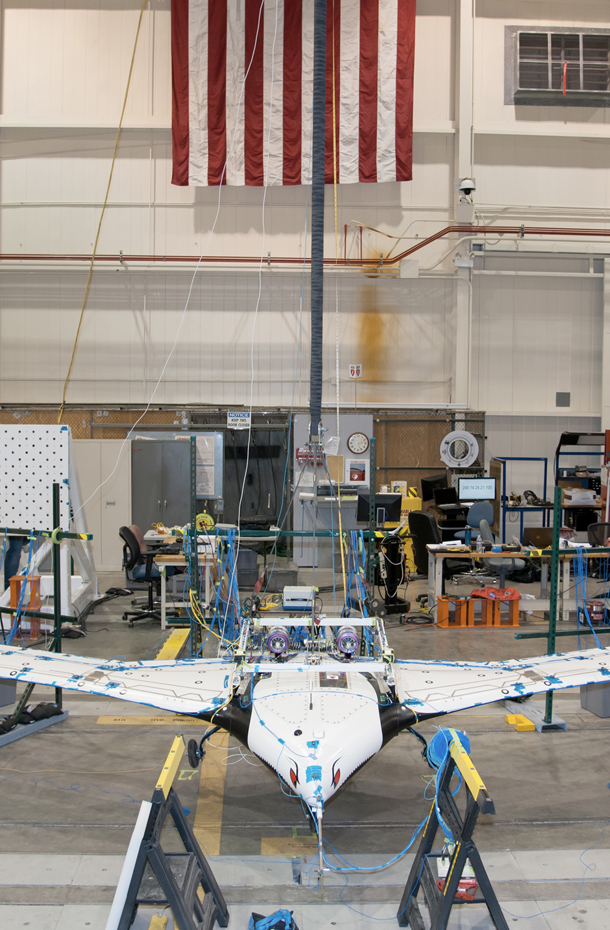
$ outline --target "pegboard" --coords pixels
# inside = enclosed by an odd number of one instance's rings
[[[69,426],[51,425],[30,426],[22,425],[0,425],[0,447],[2,479],[0,483],[0,526],[42,530],[53,529],[52,512],[52,486],[54,482],[60,483],[60,522],[63,530],[70,531],[69,482],[70,448],[71,433]]]

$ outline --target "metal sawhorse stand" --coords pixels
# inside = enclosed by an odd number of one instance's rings
[[[397,916],[399,926],[419,930],[425,930],[425,924],[417,902],[418,890],[422,889],[431,920],[430,930],[446,930],[453,906],[456,902],[456,895],[465,865],[469,861],[474,871],[482,896],[470,903],[485,903],[497,930],[508,930],[508,926],[472,837],[479,813],[495,813],[494,804],[456,732],[451,730],[453,738],[450,744],[450,753],[442,771],[437,776],[440,780],[438,794],[438,804],[442,816],[453,835],[455,843],[446,879],[440,891],[429,859],[440,858],[439,854],[431,854],[439,825],[436,803],[432,805],[421,842],[410,871],[400,904]],[[467,797],[465,814],[462,818],[450,790],[450,783],[456,767],[464,781]]]
[[[129,930],[139,905],[170,907],[178,930],[212,930],[216,922],[223,928],[228,926],[229,912],[220,888],[187,820],[178,797],[172,786],[185,749],[184,741],[181,736],[175,738],[150,802],[143,801],[132,836],[105,930]],[[168,814],[171,817],[186,851],[182,853],[166,854],[160,844],[161,833]],[[198,894],[200,887],[204,891],[203,901]]]

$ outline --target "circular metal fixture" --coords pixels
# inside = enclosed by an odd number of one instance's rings
[[[266,644],[269,651],[275,655],[280,655],[288,650],[290,643],[290,638],[286,629],[282,627],[273,627],[270,632]]]
[[[368,450],[370,442],[366,434],[360,431],[356,431],[350,435],[347,441],[347,445],[350,452],[357,455],[362,455]]]
[[[348,626],[343,626],[337,631],[336,641],[338,650],[345,655],[352,655],[358,651],[360,644],[360,638],[354,627]]]
[[[476,438],[469,432],[460,430],[456,430],[449,433],[442,441],[440,447],[440,458],[449,468],[463,468],[472,466],[478,458],[479,452],[479,446]]]

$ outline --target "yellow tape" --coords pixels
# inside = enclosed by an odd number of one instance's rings
[[[167,798],[177,772],[182,760],[185,747],[183,736],[176,736],[158,780],[155,790],[161,790],[166,798]]]
[[[184,715],[158,716],[156,717],[133,714],[128,716],[115,716],[103,715],[98,717],[96,723],[99,725],[127,725],[140,726],[161,725],[198,726],[207,725],[205,721],[197,718]]]
[[[185,643],[190,635],[190,627],[187,629],[174,630],[165,642],[156,656],[155,659],[166,660],[177,659]]]
[[[457,733],[454,729],[449,728],[452,735],[452,739],[449,746],[450,752],[471,793],[476,800],[480,791],[486,791],[485,785],[468,754],[462,744]]]

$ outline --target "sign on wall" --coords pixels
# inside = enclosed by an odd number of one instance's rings
[[[250,429],[251,423],[251,411],[227,411],[227,427],[231,429]]]

